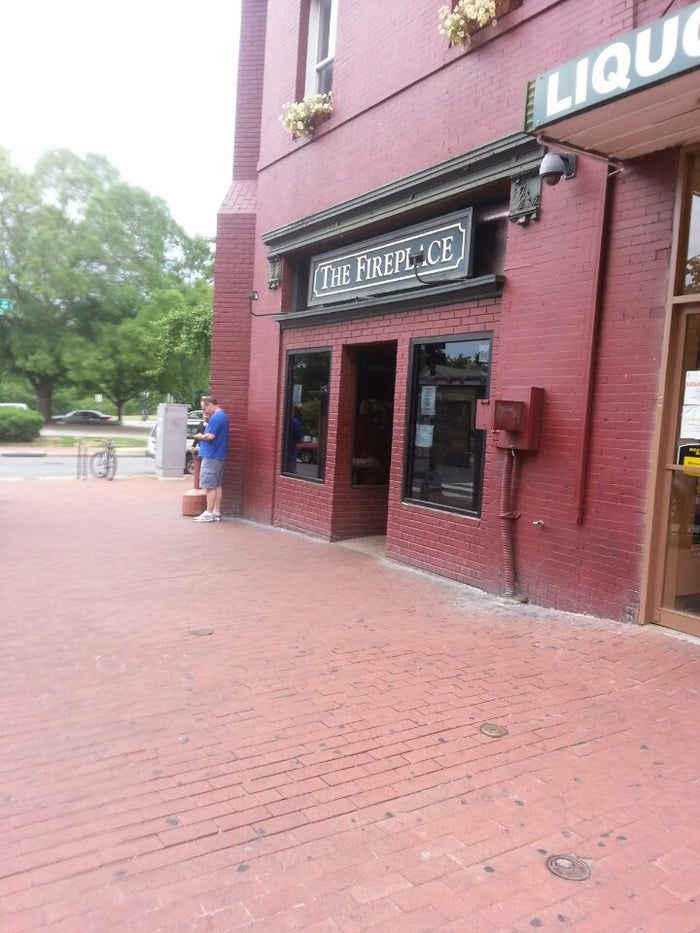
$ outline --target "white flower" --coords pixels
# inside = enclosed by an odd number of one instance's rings
[[[300,137],[310,137],[313,133],[315,126],[323,117],[332,114],[332,92],[310,95],[299,102],[284,104],[280,119],[285,129],[292,133],[293,139]]]
[[[448,38],[450,45],[461,45],[468,47],[471,40],[471,34],[490,23],[495,26],[497,22],[496,15],[496,0],[458,0],[454,7],[444,6],[438,10],[439,23],[438,30],[440,34]]]

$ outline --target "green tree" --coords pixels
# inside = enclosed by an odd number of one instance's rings
[[[145,392],[162,396],[171,395],[177,399],[191,403],[199,397],[209,384],[211,345],[212,293],[210,284],[202,280],[193,284],[181,284],[179,288],[156,291],[135,318],[126,319],[120,325],[100,325],[93,340],[79,339],[65,352],[76,387],[86,392],[100,392],[116,405],[120,421],[125,403]]]
[[[94,340],[79,339],[66,349],[66,356],[74,386],[85,392],[98,392],[112,401],[117,409],[118,417],[121,422],[125,403],[148,389],[151,382],[147,372],[150,361],[143,356],[148,343],[148,336],[143,327],[143,323],[137,318],[127,319],[116,325],[99,325]]]
[[[208,282],[200,281],[189,287],[157,292],[144,311],[144,318],[148,323],[150,344],[156,361],[150,374],[154,377],[153,388],[163,396],[170,395],[176,400],[198,407],[200,396],[208,391],[210,379],[212,317],[212,288]]]
[[[46,421],[50,418],[54,388],[70,384],[83,384],[91,367],[90,348],[110,352],[118,343],[133,351],[137,329],[126,328],[119,339],[108,337],[108,326],[119,327],[136,316],[157,290],[186,286],[211,276],[211,250],[203,238],[189,239],[171,218],[165,202],[121,181],[117,171],[102,156],[90,155],[82,159],[64,149],[46,153],[28,175],[15,168],[7,151],[0,149],[0,295],[14,301],[13,311],[0,316],[0,365],[7,374],[26,378],[36,393],[37,407]],[[110,373],[110,393],[122,398],[136,378],[128,375],[126,365],[120,375]],[[87,359],[81,364],[75,350],[81,347]]]

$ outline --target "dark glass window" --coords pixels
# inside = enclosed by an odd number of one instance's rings
[[[491,352],[491,334],[414,343],[412,358],[409,450],[405,497],[439,508],[476,514],[480,513],[481,503],[485,432],[474,427],[477,401],[488,396],[489,367]]]
[[[327,439],[328,395],[330,376],[330,350],[289,353],[287,357],[283,440],[281,469],[284,474],[294,474],[307,479],[323,479],[324,475]]]
[[[690,200],[689,223],[686,254],[685,275],[684,286],[682,290],[682,294],[700,294],[700,158],[696,157],[692,161],[689,175],[690,185]]]

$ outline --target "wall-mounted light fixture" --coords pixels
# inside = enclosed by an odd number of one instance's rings
[[[431,283],[422,278],[419,273],[419,267],[425,263],[425,254],[423,250],[418,248],[413,248],[409,250],[408,259],[409,266],[412,267],[416,278],[419,282],[425,285],[429,285]]]
[[[419,272],[419,268],[426,264],[426,258],[425,251],[418,247],[412,247],[408,253],[408,265],[413,268],[416,279],[422,284],[428,286],[449,285],[463,283],[469,279],[467,275],[460,276],[456,278],[445,278],[437,275],[429,281],[421,277]]]
[[[558,184],[562,177],[569,180],[576,176],[576,156],[572,153],[548,152],[544,157],[540,165],[539,172],[540,177],[548,186],[554,186]]]
[[[259,294],[257,290],[253,290],[248,294],[249,311],[252,316],[259,317],[274,317],[278,316],[279,312],[275,311],[276,312],[266,313],[260,314],[253,311],[253,303],[259,300]]]

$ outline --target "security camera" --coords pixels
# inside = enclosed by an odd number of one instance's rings
[[[541,163],[539,171],[540,178],[549,186],[554,186],[558,184],[562,177],[568,180],[574,177],[576,169],[575,155],[567,153],[559,153],[549,152],[544,157]]]

